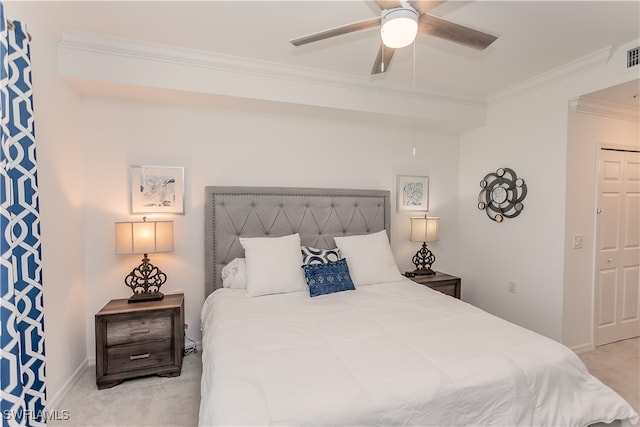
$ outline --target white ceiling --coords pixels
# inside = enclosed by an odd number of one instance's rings
[[[38,3],[38,10],[54,17],[63,28],[97,33],[291,65],[354,75],[367,78],[374,82],[413,85],[413,46],[397,50],[388,73],[374,76],[369,75],[380,41],[378,29],[369,29],[296,48],[287,40],[306,34],[377,16],[380,8],[372,1],[262,1],[117,1],[107,2],[85,1],[62,2],[52,1]],[[416,86],[430,92],[484,99],[491,94],[566,64],[611,45],[615,47],[640,39],[640,1],[461,1],[451,0],[432,9],[433,14],[498,36],[498,40],[485,51],[479,51],[419,33],[415,48]],[[625,91],[621,96],[629,100],[634,94]],[[637,93],[637,84],[629,88]]]

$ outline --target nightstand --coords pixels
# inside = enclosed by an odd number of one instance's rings
[[[184,350],[184,294],[171,294],[158,301],[131,303],[126,299],[114,299],[104,306],[95,316],[96,364],[96,383],[99,389],[111,388],[126,379],[149,375],[172,376],[180,376]]]
[[[447,295],[460,299],[461,287],[461,279],[457,277],[436,271],[434,275],[417,275],[409,278],[413,281],[420,284],[425,285],[435,290],[437,290]]]

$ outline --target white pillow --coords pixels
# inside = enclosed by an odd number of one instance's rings
[[[234,258],[231,262],[224,266],[221,272],[221,277],[223,281],[223,288],[240,289],[247,289],[246,266],[246,262],[245,258]]]
[[[239,239],[245,251],[247,282],[247,296],[254,296],[301,291],[309,291],[302,267],[302,253],[300,247],[300,238],[299,233],[287,236],[272,238],[267,237],[245,238]]]
[[[388,239],[386,231],[382,231],[366,235],[335,237],[335,242],[342,255],[347,261],[352,279],[356,287],[376,283],[390,282],[402,280],[400,272],[396,264]]]

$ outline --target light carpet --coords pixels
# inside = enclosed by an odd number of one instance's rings
[[[578,354],[587,367],[591,374],[618,393],[622,397],[634,408],[636,412],[640,413],[640,337],[637,337],[597,347],[594,351],[586,353]]]
[[[64,398],[57,409],[69,411],[69,420],[48,421],[48,426],[197,426],[200,397],[201,361],[201,352],[184,356],[182,371],[179,377],[165,377],[152,376],[129,380],[109,389],[98,390],[95,377],[95,366],[88,367]]]

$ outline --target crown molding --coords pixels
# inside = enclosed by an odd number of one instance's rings
[[[550,85],[607,64],[613,50],[613,46],[608,46],[583,57],[579,59],[566,64],[500,91],[491,94],[488,98],[488,105],[496,104],[508,99],[515,97],[542,87]]]
[[[414,97],[426,101],[484,108],[487,104],[483,98],[477,97],[452,96],[447,93],[415,88],[415,95],[408,86],[389,82],[379,83],[366,78],[343,73],[316,70],[304,67],[295,66],[186,48],[84,32],[67,30],[58,44],[59,49],[114,56],[213,70],[288,81],[296,83],[304,83],[322,87],[330,87],[372,94],[383,94],[398,97]]]
[[[572,111],[580,113],[584,113],[617,119],[640,122],[640,110],[634,106],[610,102],[587,96],[581,96],[570,100],[569,105]]]

